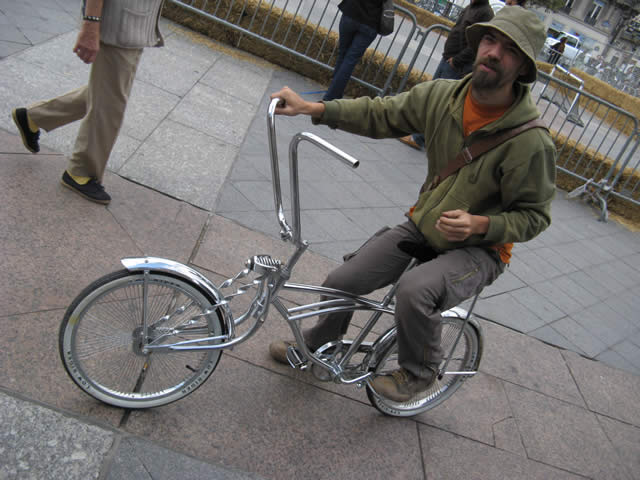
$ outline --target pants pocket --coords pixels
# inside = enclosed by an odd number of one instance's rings
[[[465,249],[467,256],[467,260],[457,265],[459,266],[446,274],[446,308],[450,308],[459,304],[465,300],[472,297],[481,292],[483,288],[491,284],[502,272],[504,268],[501,261],[489,252],[479,247],[470,247]]]

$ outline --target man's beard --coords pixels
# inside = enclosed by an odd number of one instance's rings
[[[473,88],[480,90],[496,90],[504,84],[504,73],[498,61],[487,57],[477,58],[473,68],[472,83]],[[479,68],[481,64],[485,65],[490,68],[493,72],[488,72]]]

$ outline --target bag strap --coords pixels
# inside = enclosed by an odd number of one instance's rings
[[[532,128],[548,128],[539,118],[537,118],[518,126],[510,129],[504,130],[492,135],[480,139],[469,146],[462,149],[462,151],[444,167],[438,175],[432,180],[427,189],[433,189],[449,176],[464,166],[473,162],[476,158],[512,138]]]

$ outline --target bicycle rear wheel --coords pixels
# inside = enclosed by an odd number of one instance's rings
[[[441,379],[437,379],[430,389],[405,402],[395,402],[376,393],[371,387],[367,384],[367,395],[372,405],[381,412],[387,415],[405,417],[416,415],[435,407],[450,397],[462,384],[469,377],[465,375],[445,374]],[[459,342],[451,357],[446,371],[476,371],[480,361],[481,353],[477,329],[467,322]],[[464,320],[456,317],[442,317],[443,324],[441,345],[446,356],[449,352],[464,324]],[[373,369],[377,375],[388,374],[400,367],[397,361],[397,343],[394,341],[380,359]]]
[[[147,336],[149,344],[157,345],[221,335],[223,331],[222,316],[219,311],[201,316],[212,305],[212,301],[196,287],[182,280],[163,273],[149,273],[145,279],[145,274],[123,270],[105,276],[85,288],[67,309],[59,331],[59,344],[61,359],[68,374],[79,387],[94,398],[111,405],[126,408],[148,408],[167,404],[188,395],[204,383],[217,366],[222,350],[190,351],[152,351],[143,354],[143,316],[147,317]]]

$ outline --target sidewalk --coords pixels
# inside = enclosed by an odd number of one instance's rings
[[[223,355],[218,369],[204,386],[183,401],[153,410],[128,412],[98,404],[71,384],[58,358],[57,329],[67,306],[82,288],[105,273],[121,268],[120,257],[149,254],[191,263],[218,283],[242,270],[244,260],[255,253],[283,253],[273,209],[265,120],[269,94],[286,84],[301,92],[321,90],[321,85],[163,21],[167,47],[145,51],[123,127],[104,182],[114,201],[106,208],[86,202],[58,184],[78,126],[70,126],[42,136],[43,152],[34,156],[25,151],[10,118],[11,108],[63,93],[84,84],[88,69],[72,55],[75,0],[28,0],[16,6],[11,0],[0,0],[0,22],[12,26],[10,39],[0,37],[0,111],[0,199],[5,206],[0,212],[2,274],[0,278],[0,325],[6,333],[0,341],[0,478],[239,478],[477,478],[481,479],[640,478],[640,265],[640,237],[612,221],[600,224],[589,207],[558,192],[553,204],[553,226],[532,242],[517,247],[511,269],[484,293],[477,307],[487,339],[480,374],[466,383],[450,401],[414,419],[385,418],[369,406],[365,393],[352,387],[321,383],[269,359],[266,346],[270,340],[287,334],[287,326],[273,315],[254,339]],[[307,118],[277,118],[279,157],[284,165],[292,133],[311,130],[361,160],[362,166],[353,172],[306,143],[300,147],[303,236],[312,244],[295,275],[308,283],[321,281],[345,252],[357,246],[382,225],[400,222],[426,172],[424,156],[394,140],[374,141],[311,125]],[[51,22],[64,30],[44,35]]]

